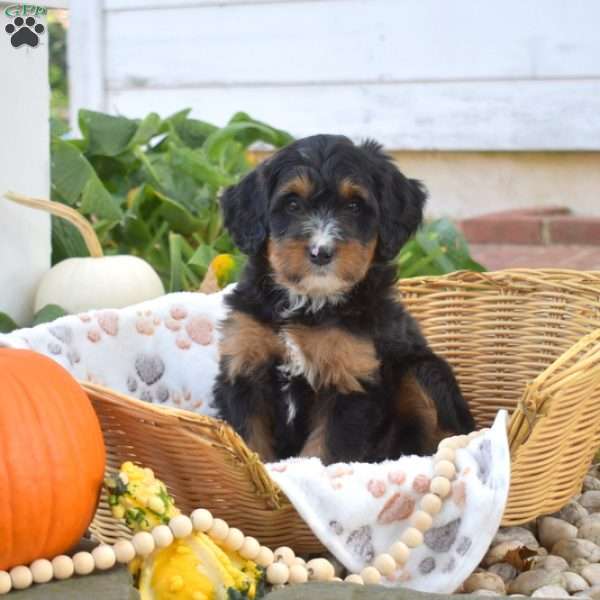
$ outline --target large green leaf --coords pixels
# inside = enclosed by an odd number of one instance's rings
[[[203,146],[209,160],[223,164],[227,153],[227,145],[233,141],[241,141],[245,147],[257,141],[263,141],[276,147],[280,147],[292,139],[286,133],[268,126],[260,122],[252,120],[243,121],[239,120],[231,122],[225,127],[216,131],[208,137]]]
[[[69,142],[55,138],[51,145],[52,159],[51,164],[52,188],[54,193],[58,194],[59,198],[74,207],[81,200],[81,210],[83,214],[95,214],[99,217],[118,220],[122,213],[118,204],[105,188],[92,166],[78,149]]]
[[[57,305],[53,304],[48,304],[41,309],[35,314],[33,319],[32,326],[35,326],[43,323],[47,323],[53,321],[58,318],[67,315],[66,311],[61,307]]]
[[[18,326],[10,316],[5,313],[0,312],[0,333],[6,334],[18,329]]]
[[[82,154],[79,149],[69,142],[55,138],[51,141],[51,175],[53,192],[56,191],[65,202],[72,206],[77,203],[86,183],[95,174],[93,169],[89,163]]]
[[[201,269],[206,270],[210,264],[213,258],[218,254],[213,247],[206,244],[201,244],[197,249],[194,254],[188,262],[193,265],[201,267]]]
[[[93,214],[106,219],[116,221],[120,219],[122,215],[122,211],[117,201],[106,189],[98,178],[94,175],[89,179],[84,187],[81,199],[81,212],[86,215]]]
[[[119,116],[114,116],[98,112],[82,109],[79,113],[79,126],[84,137],[87,142],[86,153],[92,155],[117,156],[126,150],[138,129],[138,123],[134,120]]]
[[[189,235],[206,227],[206,223],[195,217],[183,206],[175,200],[154,189],[154,195],[162,202],[158,212],[164,219],[168,221],[174,231],[185,235]]]
[[[162,123],[158,114],[154,113],[149,113],[144,119],[140,121],[136,131],[129,141],[126,149],[130,149],[137,145],[147,144],[152,138],[160,132]]]
[[[172,166],[177,169],[193,178],[197,183],[210,185],[211,187],[218,188],[232,184],[234,182],[234,178],[226,174],[217,166],[210,162],[202,150],[193,150],[183,147],[171,146],[169,150],[170,152]]]
[[[52,266],[68,258],[89,256],[89,252],[85,243],[77,228],[70,223],[62,219],[52,216]]]

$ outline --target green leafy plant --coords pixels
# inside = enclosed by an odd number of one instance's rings
[[[289,134],[252,118],[245,113],[236,113],[224,128],[191,117],[187,108],[163,120],[153,112],[140,120],[83,110],[78,114],[82,139],[52,138],[52,198],[76,208],[92,222],[106,254],[132,254],[142,257],[154,267],[169,292],[198,289],[211,266],[220,286],[236,280],[245,261],[224,230],[218,203],[218,194],[223,187],[237,182],[255,163],[249,147],[257,141],[276,149],[293,141]],[[464,237],[452,222],[444,219],[426,223],[396,258],[400,277],[441,274],[461,269],[484,270],[471,257]],[[53,263],[72,256],[84,256],[88,253],[80,236],[69,223],[53,219]]]
[[[23,326],[32,327],[44,323],[50,322],[65,315],[66,313],[60,306],[49,304],[38,311],[34,316],[31,322]],[[3,312],[0,312],[0,334],[7,334],[19,328],[19,326],[10,316]]]
[[[78,114],[82,139],[68,140],[55,136],[52,140],[52,199],[75,207],[92,222],[106,254],[133,254],[143,258],[153,265],[169,291],[198,289],[212,260],[219,254],[232,255],[231,268],[220,272],[219,283],[223,285],[234,279],[243,263],[242,257],[223,228],[218,202],[218,193],[223,187],[234,183],[253,166],[248,148],[257,141],[278,149],[293,140],[289,134],[252,118],[244,113],[236,113],[223,129],[190,117],[188,108],[163,120],[155,112],[140,120],[83,110]],[[80,236],[69,224],[54,220],[53,225],[53,263],[71,256],[86,256],[86,251]]]
[[[440,219],[425,222],[416,234],[402,249],[397,259],[399,276],[407,278],[416,276],[439,275],[461,270],[468,270],[480,272],[485,271],[485,268],[471,257],[466,239],[462,233],[453,222],[447,219]]]

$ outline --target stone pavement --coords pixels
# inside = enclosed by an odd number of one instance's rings
[[[472,257],[491,271],[509,268],[558,268],[584,270],[600,270],[600,246],[596,245],[535,245],[513,244],[470,244]]]

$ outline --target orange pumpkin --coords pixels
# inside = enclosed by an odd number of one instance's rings
[[[28,350],[0,349],[0,571],[41,558],[51,558],[67,551],[79,540],[93,518],[104,476],[105,450],[99,422],[88,397],[72,376],[53,360]]]

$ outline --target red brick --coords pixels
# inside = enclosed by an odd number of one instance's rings
[[[541,217],[567,215],[570,215],[572,212],[570,208],[563,206],[544,206],[540,207],[534,207],[519,209],[514,209],[484,214],[474,218],[495,219],[499,217],[513,217],[524,216],[533,217],[537,216]]]
[[[600,245],[600,218],[576,216],[564,216],[549,219],[547,223],[548,241],[553,244],[569,244],[592,245]]]
[[[472,243],[495,243],[518,244],[543,244],[543,219],[538,217],[498,215],[493,217],[467,219],[461,222],[461,227],[468,241]]]

